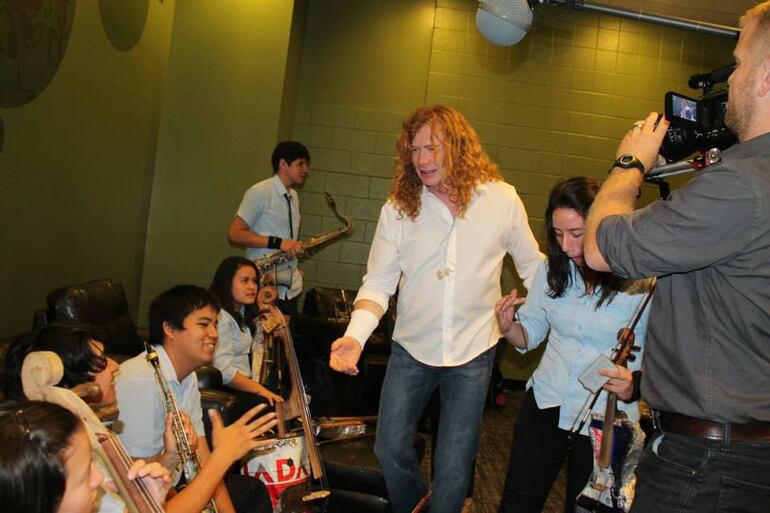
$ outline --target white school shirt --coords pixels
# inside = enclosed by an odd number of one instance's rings
[[[513,186],[501,181],[478,184],[464,217],[453,217],[447,206],[423,186],[420,213],[414,221],[399,214],[392,202],[387,202],[382,208],[370,252],[367,271],[355,301],[369,299],[387,311],[389,297],[398,289],[397,317],[393,338],[421,363],[434,366],[457,366],[468,362],[496,344],[501,336],[494,313],[494,305],[501,296],[500,276],[505,253],[512,255],[517,271],[528,288],[543,257],[530,228],[525,209]]]

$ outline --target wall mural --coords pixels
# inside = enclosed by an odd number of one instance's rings
[[[127,51],[133,48],[139,41],[143,33],[148,13],[150,0],[99,0],[99,10],[103,27],[107,37],[113,46],[120,51]]]
[[[0,108],[12,108],[19,107],[33,100],[44,91],[58,70],[66,51],[71,33],[77,0],[0,0]],[[137,44],[143,33],[151,0],[99,0],[99,10],[103,28],[108,39],[115,49],[127,52]],[[0,117],[0,152],[2,151],[4,139],[4,125]]]
[[[66,50],[73,22],[76,0],[0,0],[0,107],[17,107],[25,104],[37,97],[48,85],[57,71]]]

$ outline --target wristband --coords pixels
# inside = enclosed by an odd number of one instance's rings
[[[360,308],[354,310],[351,315],[351,319],[343,336],[354,338],[363,348],[368,339],[379,324],[379,318],[372,312],[366,309]]]
[[[267,248],[280,250],[282,239],[278,237],[274,236],[269,236],[268,239]]]

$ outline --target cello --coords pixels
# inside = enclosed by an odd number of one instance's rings
[[[64,372],[62,361],[56,353],[48,351],[35,351],[28,354],[24,359],[21,372],[24,394],[28,399],[49,402],[66,408],[82,420],[96,457],[115,482],[120,496],[124,501],[129,513],[163,513],[163,507],[153,497],[141,479],[131,480],[126,476],[134,461],[128,454],[116,435],[105,426],[90,407],[76,393],[71,390],[56,386],[61,380]]]
[[[278,295],[272,274],[261,274],[257,303],[261,307],[257,326],[262,330],[264,356],[262,368],[267,364],[276,369],[265,369],[265,375],[274,375],[281,383],[284,363],[291,389],[285,400],[275,404],[278,434],[273,449],[267,453],[258,452],[244,462],[243,472],[261,479],[267,487],[275,510],[284,512],[304,513],[312,502],[323,500],[321,507],[325,511],[326,501],[330,494],[316,437],[315,425],[310,414],[305,389],[287,320],[273,303]],[[295,419],[299,419],[302,433],[294,433],[286,424]],[[311,481],[321,482],[317,490],[311,490]]]

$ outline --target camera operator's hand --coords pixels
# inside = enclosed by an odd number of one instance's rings
[[[637,157],[644,165],[645,173],[647,173],[656,165],[658,152],[669,125],[668,121],[662,116],[658,122],[659,114],[652,111],[643,122],[636,122],[624,137],[619,146],[616,153],[616,158],[626,154],[631,154]]]

